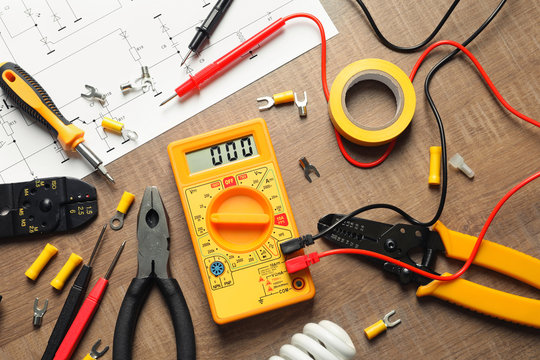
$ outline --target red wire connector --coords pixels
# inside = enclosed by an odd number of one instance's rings
[[[307,255],[298,256],[288,260],[285,262],[287,271],[289,273],[294,273],[307,268],[311,265],[316,263],[320,261],[319,254],[314,252]]]

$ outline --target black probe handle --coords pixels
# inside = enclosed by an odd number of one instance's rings
[[[57,137],[58,132],[45,118],[21,97],[22,94],[17,93],[12,87],[15,81],[24,81],[33,91],[47,108],[58,117],[65,126],[70,125],[70,123],[60,112],[47,93],[36,80],[18,65],[10,62],[6,62],[0,66],[0,86],[12,101],[22,110],[27,113],[30,117],[39,121]]]
[[[191,317],[185,300],[179,285],[175,279],[163,279],[152,277],[146,278],[134,278],[129,287],[122,303],[115,328],[113,344],[113,360],[132,360],[132,346],[133,338],[138,318],[143,305],[149,293],[152,286],[152,282],[156,281],[159,289],[164,297],[170,312],[175,332],[178,360],[196,360],[195,337]]]
[[[232,0],[218,0],[214,7],[204,22],[200,26],[196,28],[197,30],[196,34],[188,46],[192,51],[197,52],[202,43],[210,36],[232,2]]]
[[[70,290],[60,314],[50,337],[45,351],[41,359],[42,360],[53,360],[54,356],[58,349],[71,325],[76,314],[80,306],[87,288],[92,270],[92,268],[85,264],[83,266]]]

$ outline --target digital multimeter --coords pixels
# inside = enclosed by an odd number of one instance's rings
[[[278,243],[299,236],[265,121],[258,118],[208,133],[177,141],[169,144],[168,151],[176,181],[214,321],[219,325],[310,299],[316,294],[308,269],[289,276],[285,266],[285,260]]]

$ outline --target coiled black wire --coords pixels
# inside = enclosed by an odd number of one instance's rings
[[[401,215],[404,219],[412,224],[428,227],[436,223],[440,217],[444,208],[447,192],[447,157],[445,133],[443,123],[439,112],[430,93],[429,88],[434,75],[457,54],[461,51],[457,48],[440,61],[431,69],[426,77],[424,85],[424,91],[430,107],[435,117],[438,126],[441,142],[441,167],[442,171],[441,190],[441,195],[438,208],[433,218],[427,222],[422,222],[416,219],[400,208],[390,204],[381,203],[368,205],[358,209],[348,214],[332,225],[313,237],[314,240],[323,236],[345,221],[363,212],[374,209],[389,209]],[[381,42],[386,46],[394,50],[397,48],[404,49],[418,48],[423,46],[433,38],[453,10],[458,1],[455,1],[441,22],[430,36],[423,42],[413,47],[406,48],[395,45],[391,43],[383,37],[361,0],[356,0],[365,12],[372,27]],[[491,14],[473,34],[462,43],[463,46],[467,46],[486,28],[501,10],[507,0],[501,0],[500,2]],[[405,50],[408,52],[413,50]]]

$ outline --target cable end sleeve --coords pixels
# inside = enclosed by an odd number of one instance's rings
[[[280,247],[283,254],[286,255],[290,254],[314,243],[314,240],[312,236],[313,235],[307,235],[303,236],[286,241],[280,244]]]
[[[320,261],[319,253],[309,253],[311,254],[298,256],[288,260],[285,262],[287,271],[289,273],[294,273],[307,268],[311,265],[316,263]]]

